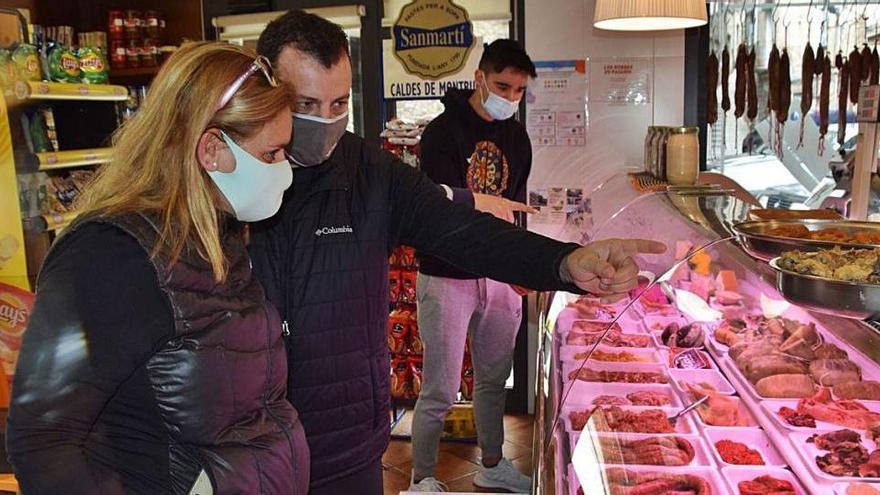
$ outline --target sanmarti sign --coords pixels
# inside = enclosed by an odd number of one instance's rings
[[[464,66],[474,42],[473,28],[466,10],[451,0],[415,0],[402,8],[399,16],[392,29],[393,47],[393,54],[400,61],[407,73],[434,80],[456,73]]]

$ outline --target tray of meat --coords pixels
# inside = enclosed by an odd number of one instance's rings
[[[651,335],[657,347],[662,349],[675,348],[703,348],[705,341],[705,328],[710,325],[699,323],[692,323],[681,326],[676,323],[666,326],[662,332],[651,332]]]
[[[836,430],[842,428],[848,428],[858,430],[867,430],[872,424],[880,424],[880,403],[873,401],[863,401],[843,399],[833,399],[830,390],[822,387],[813,397],[796,400],[772,400],[762,401],[762,406],[777,424],[788,430],[808,432],[813,431]]]
[[[622,312],[629,300],[627,299],[614,304],[603,304],[599,299],[586,296],[581,296],[567,305],[566,308],[574,311],[577,318],[582,319],[610,321],[613,320]]]
[[[628,363],[638,363],[659,364],[662,362],[654,350],[649,348],[617,348],[599,345],[590,357],[590,361]],[[560,359],[564,362],[579,362],[584,360],[591,350],[568,346],[563,346],[560,351]]]
[[[733,430],[726,428],[706,427],[704,431],[705,438],[715,458],[721,466],[746,465],[754,465],[783,467],[787,465],[784,459],[775,448],[772,441],[762,429],[756,427]]]
[[[571,495],[623,494],[665,495],[670,494],[705,495],[726,495],[730,493],[719,471],[710,467],[670,467],[636,466],[606,466],[603,473],[596,473],[585,487],[580,484],[573,465],[569,465],[569,478]]]
[[[665,367],[659,364],[597,362],[590,360],[585,363],[581,362],[563,362],[562,370],[564,383],[574,380],[578,380],[590,382],[611,383],[662,384],[669,384],[669,379]]]
[[[636,406],[645,407],[681,407],[682,403],[670,385],[611,383],[601,383],[579,381],[574,382],[566,400],[566,404],[579,406],[602,405]]]
[[[714,325],[708,325],[706,329],[706,339],[708,346],[719,355],[723,355],[727,353],[730,346],[735,344],[745,338],[749,329],[749,326],[746,320],[737,318],[738,319],[726,319]]]
[[[623,333],[614,328],[606,333],[602,332],[586,333],[574,332],[569,332],[564,338],[565,345],[580,347],[586,347],[594,345],[601,340],[602,345],[613,347],[626,347],[645,348],[652,347],[651,337],[646,334]]]
[[[727,380],[719,371],[711,369],[705,370],[685,370],[669,369],[669,375],[678,391],[685,396],[693,392],[693,387],[700,389],[704,389],[710,392],[716,392],[722,395],[735,395],[735,390]]]
[[[669,325],[673,323],[683,326],[687,324],[687,320],[681,315],[666,316],[652,315],[644,316],[641,322],[644,330],[650,333],[657,332],[661,332]]]
[[[737,466],[733,467],[723,467],[722,475],[734,495],[811,495],[801,485],[792,472],[786,469],[775,467],[752,467]]]
[[[679,435],[661,436],[649,434],[623,433],[614,434],[606,433],[590,435],[572,432],[570,437],[572,452],[580,441],[590,441],[589,450],[606,464],[665,466],[715,466],[715,460],[707,448],[703,439],[696,435]]]
[[[579,319],[573,321],[565,335],[572,333],[585,334],[592,334],[605,331],[610,326],[614,330],[618,332],[623,332],[621,326],[616,322]]]
[[[834,491],[835,495],[880,495],[880,484],[873,484],[861,482],[849,482],[845,483],[834,483]]]
[[[718,369],[713,359],[706,352],[693,348],[691,349],[663,349],[658,351],[660,358],[660,362],[672,369]]]
[[[673,426],[668,420],[678,409],[670,408],[635,407],[631,406],[604,406],[581,408],[563,406],[561,412],[567,432],[583,431],[586,424],[590,423],[589,428],[594,432],[629,433],[647,433],[663,435],[678,434],[694,434],[697,430],[691,419],[686,416],[681,418]]]
[[[790,433],[789,437],[795,449],[803,459],[813,474],[819,478],[835,481],[863,481],[880,482],[880,454],[874,441],[854,430],[848,429],[841,429],[836,431],[812,433]]]
[[[710,393],[709,399],[695,409],[696,422],[705,427],[742,428],[749,428],[758,426],[757,422],[747,407],[740,398],[736,397]],[[700,397],[706,394],[701,392],[689,394]]]

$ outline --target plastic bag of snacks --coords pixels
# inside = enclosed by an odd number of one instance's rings
[[[398,399],[404,399],[410,396],[412,388],[412,378],[407,356],[396,356],[392,359],[391,366],[391,375],[390,379],[391,389],[391,396]]]
[[[409,330],[409,343],[412,353],[417,354],[422,354],[424,350],[424,345],[420,337],[417,313],[413,312],[411,315]]]
[[[23,333],[27,327],[35,297],[32,293],[7,284],[0,283],[0,360],[7,379],[10,380],[14,372]]]
[[[466,353],[464,356],[461,378],[461,389],[460,389],[463,399],[468,400],[472,400],[474,387],[474,371],[470,353]]]
[[[410,333],[411,323],[411,317],[410,312],[397,309],[391,312],[388,321],[388,333],[387,337],[389,350],[393,353],[402,353],[406,351],[408,339]]]
[[[403,302],[415,304],[417,300],[416,286],[417,284],[417,272],[413,271],[400,271],[401,280],[400,297],[398,300]]]
[[[408,364],[412,381],[412,387],[411,392],[414,398],[420,394],[422,384],[423,356],[408,356]]]
[[[398,302],[401,297],[401,275],[399,270],[390,270],[389,275],[389,284],[390,290],[389,297],[391,302]]]

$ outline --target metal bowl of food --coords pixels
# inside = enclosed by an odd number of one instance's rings
[[[734,224],[733,229],[742,248],[755,258],[768,261],[787,251],[797,250],[804,251],[815,251],[839,246],[849,248],[880,248],[880,223],[836,220],[758,220]]]
[[[776,272],[777,289],[784,298],[791,303],[812,311],[853,319],[880,319],[880,283],[836,279],[828,276],[821,276],[810,273],[801,273],[790,268],[791,263],[783,260],[787,256],[813,256],[822,254],[833,255],[846,252],[840,250],[826,251],[822,253],[789,253],[771,260],[769,264]],[[854,250],[847,253],[863,252],[878,259],[876,250]],[[872,270],[871,280],[876,282],[878,267]]]

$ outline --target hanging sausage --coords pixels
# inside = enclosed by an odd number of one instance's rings
[[[722,54],[721,81],[721,88],[722,94],[721,107],[726,117],[727,112],[730,110],[731,104],[729,93],[729,88],[730,56],[727,44],[725,45]]]
[[[819,156],[824,156],[826,133],[827,135],[829,124],[829,112],[831,73],[831,60],[826,54],[823,61],[817,65],[821,66],[821,75],[819,99],[819,119],[820,121],[819,130],[820,138],[819,136],[818,152]]]
[[[747,70],[749,55],[745,43],[741,43],[738,48],[735,61],[736,74],[734,96],[734,103],[735,107],[734,112],[735,119],[738,119],[744,115],[746,111]]]
[[[708,91],[707,100],[707,123],[712,126],[717,122],[718,116],[717,85],[718,87],[718,59],[714,52],[711,52],[707,62],[707,87]]]
[[[779,65],[779,82],[778,105],[776,116],[778,124],[777,129],[777,153],[781,158],[783,154],[784,138],[784,127],[788,119],[791,102],[791,89],[790,60],[787,48],[784,48],[781,55]]]
[[[850,74],[849,61],[844,61],[839,72],[838,117],[838,131],[837,142],[842,147],[845,142],[845,138],[848,106],[848,94]]]
[[[860,55],[861,73],[860,81],[868,81],[871,76],[873,68],[871,52],[867,44],[865,43],[862,50]]]
[[[850,102],[855,106],[858,102],[858,94],[862,76],[862,57],[856,46],[847,58],[849,87],[848,89]]]
[[[755,69],[756,61],[756,50],[753,45],[751,52],[747,58],[746,70],[747,78],[747,86],[746,90],[747,94],[747,107],[748,109],[746,115],[751,125],[754,125],[756,119],[758,114],[757,77]]]
[[[812,106],[813,94],[813,78],[817,64],[813,50],[809,42],[807,42],[802,59],[802,74],[801,78],[802,92],[800,106],[801,114],[799,139],[797,148],[803,147],[805,124]]]

